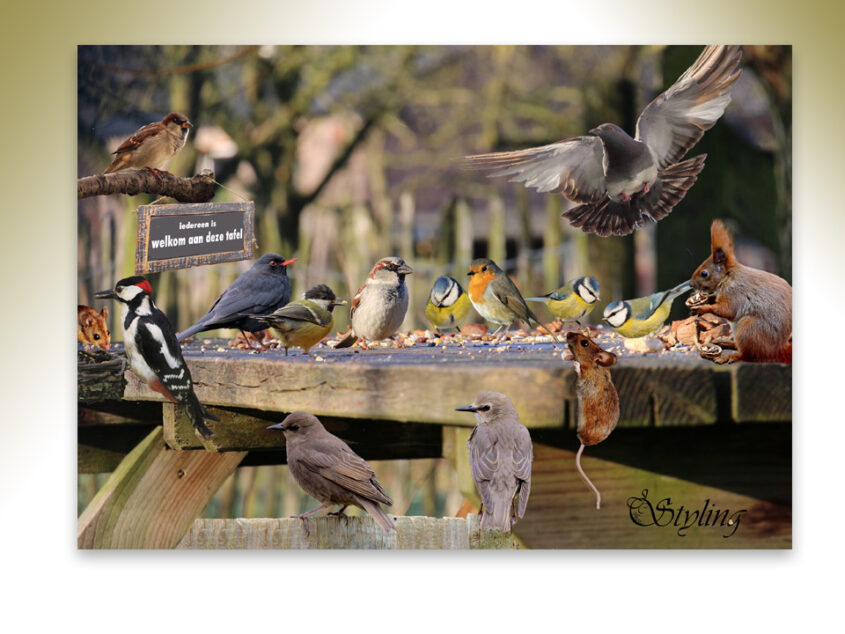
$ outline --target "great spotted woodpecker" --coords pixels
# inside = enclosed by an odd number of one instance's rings
[[[204,423],[204,419],[219,421],[217,417],[207,411],[199,401],[193,389],[192,379],[171,325],[164,313],[153,304],[151,286],[145,278],[138,276],[121,279],[112,290],[106,290],[94,294],[97,299],[113,299],[121,303],[121,314],[126,352],[131,370],[152,388],[172,402],[184,405],[189,418],[196,429],[205,439],[214,434]]]

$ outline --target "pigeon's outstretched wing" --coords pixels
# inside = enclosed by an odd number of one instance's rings
[[[583,203],[597,202],[606,195],[606,185],[602,161],[604,153],[601,139],[593,136],[582,136],[567,139],[548,145],[516,151],[467,156],[464,160],[469,168],[493,170],[488,177],[508,177],[511,182],[520,182],[540,192],[558,192],[570,200]]]
[[[648,145],[660,170],[678,162],[701,138],[706,130],[710,129],[723,114],[731,99],[730,91],[742,72],[737,67],[742,54],[741,46],[710,45],[705,48],[694,63],[678,79],[672,86],[652,101],[642,112],[637,122],[636,139]]]

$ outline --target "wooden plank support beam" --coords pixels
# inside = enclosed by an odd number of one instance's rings
[[[183,549],[384,549],[395,550],[418,549],[515,549],[519,545],[510,535],[493,532],[480,532],[478,515],[471,514],[466,518],[437,518],[418,516],[394,516],[397,531],[383,531],[370,517],[335,517],[323,516],[304,519],[289,518],[273,519],[197,519],[176,548]]]
[[[162,427],[157,427],[126,456],[78,519],[78,547],[82,549],[144,548],[174,548],[225,479],[232,473],[247,452],[216,453],[203,451],[174,451],[165,446]]]
[[[261,464],[261,455],[265,456],[268,464],[286,464],[284,434],[276,430],[266,430],[267,426],[279,422],[283,416],[275,412],[210,407],[211,411],[220,418],[220,422],[207,421],[215,435],[206,441],[197,435],[182,407],[166,402],[163,406],[164,434],[165,442],[173,449],[196,449],[205,448],[212,451],[235,451],[250,450],[250,464]],[[347,442],[354,451],[368,460],[431,458],[441,458],[442,442],[442,427],[434,425],[367,420],[324,416],[321,420],[327,429]]]
[[[529,548],[791,548],[791,427],[790,423],[759,425],[727,425],[665,429],[617,429],[605,443],[587,448],[581,462],[585,470],[602,494],[602,508],[595,509],[595,497],[575,469],[575,455],[579,443],[572,432],[561,430],[532,430],[535,458],[532,470],[532,488],[526,514],[514,527],[515,536]],[[480,501],[470,474],[466,448],[467,430],[447,427],[444,431],[444,455],[457,469],[459,491],[477,507]],[[629,500],[644,512],[643,526],[632,521]],[[725,509],[729,516],[741,511],[736,529],[722,522]],[[648,521],[656,516],[659,526]],[[635,501],[645,497],[648,503]]]

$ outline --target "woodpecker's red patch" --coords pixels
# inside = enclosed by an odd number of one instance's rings
[[[152,289],[150,283],[145,279],[135,284],[135,285],[145,291],[148,295],[152,296]]]

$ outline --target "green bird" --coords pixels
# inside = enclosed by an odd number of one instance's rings
[[[527,297],[525,301],[543,302],[553,316],[562,321],[574,321],[580,325],[580,320],[592,309],[592,305],[600,299],[600,284],[595,278],[585,276],[573,280],[556,290],[541,297]]]
[[[431,291],[429,300],[425,310],[426,317],[436,331],[442,328],[458,328],[467,317],[472,306],[468,296],[457,280],[449,276],[440,276],[435,282]]]
[[[636,338],[645,336],[657,330],[664,322],[670,313],[673,300],[691,289],[690,282],[686,281],[667,291],[656,293],[645,297],[629,300],[611,302],[604,309],[603,318],[617,333],[626,338]]]
[[[306,291],[304,299],[292,301],[269,315],[248,315],[268,324],[284,346],[286,357],[291,346],[301,347],[308,354],[311,347],[327,336],[334,326],[332,310],[335,306],[347,304],[345,300],[337,299],[331,288],[324,284],[319,284]]]

